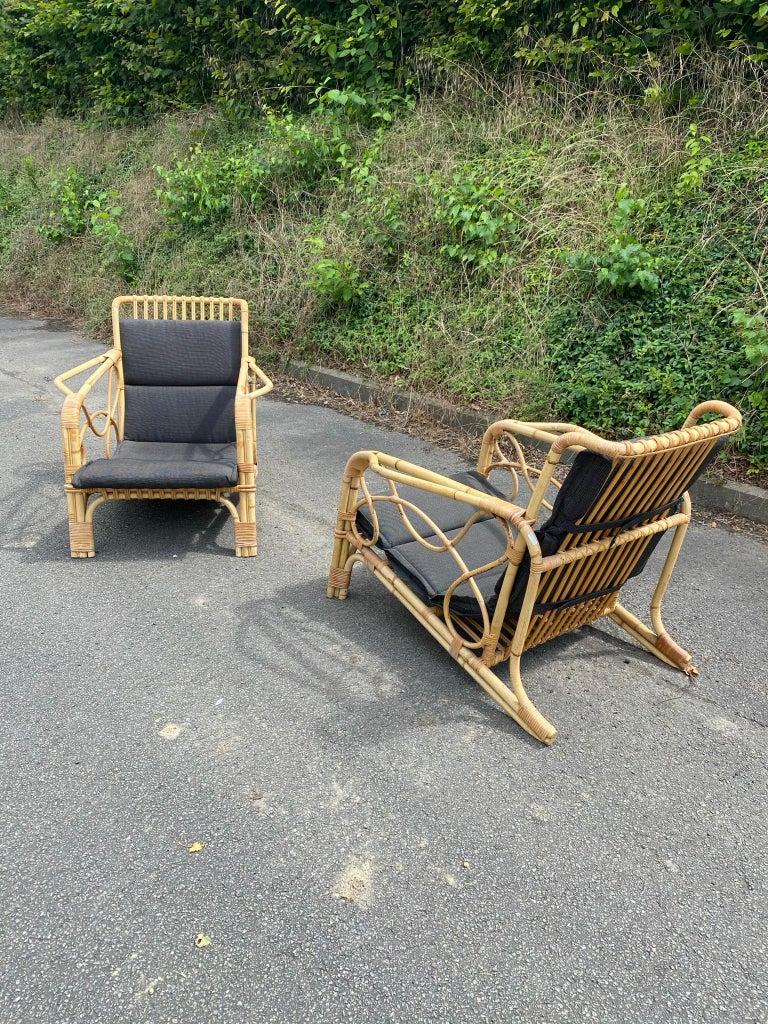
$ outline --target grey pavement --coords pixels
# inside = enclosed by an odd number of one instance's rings
[[[387,1022],[751,1023],[768,1021],[766,861],[766,655],[767,548],[752,536],[693,526],[666,604],[670,632],[696,655],[702,673],[695,688],[605,627],[588,628],[528,654],[522,663],[528,692],[561,732],[555,747],[542,748],[508,720],[372,577],[357,569],[347,603],[323,597],[339,478],[348,453],[365,446],[393,450],[444,472],[460,467],[459,457],[324,409],[266,401],[260,405],[259,558],[237,560],[227,513],[202,503],[112,503],[96,512],[97,558],[71,561],[68,552],[54,374],[93,354],[96,346],[74,335],[7,318],[0,320],[2,711],[0,721],[0,1023],[14,1024]],[[628,606],[643,609],[650,583],[642,577],[625,595]],[[211,937],[208,948],[194,947],[198,932]]]

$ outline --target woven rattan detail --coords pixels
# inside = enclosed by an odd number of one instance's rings
[[[256,524],[249,522],[236,522],[234,525],[235,541],[236,545],[246,547],[251,546],[255,546],[257,538],[256,531]]]

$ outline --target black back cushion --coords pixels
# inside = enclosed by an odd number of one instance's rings
[[[576,520],[586,516],[596,501],[611,472],[612,461],[600,455],[586,450],[578,453],[555,498],[550,517],[536,533],[543,556],[554,554],[559,548],[565,535]],[[516,577],[508,607],[510,613],[515,614],[520,610],[529,575],[529,556],[527,550]],[[501,578],[496,585],[497,593],[502,582]]]
[[[194,443],[223,443],[235,440],[234,401],[241,360],[241,324],[235,321],[183,321],[134,319],[119,322],[125,385],[125,436],[128,440]]]
[[[536,533],[544,557],[556,553],[560,548],[566,535],[573,532],[582,533],[585,543],[593,539],[588,526],[579,525],[579,520],[589,516],[611,474],[612,461],[598,454],[585,450],[578,453],[554,501],[550,517]],[[703,462],[681,482],[680,488],[663,510],[651,509],[636,512],[623,520],[615,520],[598,524],[591,529],[601,532],[606,529],[628,529],[658,517],[662,514],[670,515],[677,511],[683,494],[715,458],[722,445],[722,439],[715,444]],[[513,614],[519,613],[529,575],[529,560],[526,552],[510,596],[509,611]],[[636,576],[642,571],[663,534],[658,532],[650,537],[629,578]],[[593,593],[569,594],[563,605],[589,599]],[[545,607],[537,604],[534,609],[541,612]],[[501,583],[501,578],[496,585],[497,594]]]
[[[231,384],[237,383],[241,360],[241,327],[238,321],[187,321],[134,319],[120,321],[120,336],[123,355],[123,371],[126,384],[139,385],[185,385],[189,386]]]

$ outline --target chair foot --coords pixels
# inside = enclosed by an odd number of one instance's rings
[[[638,643],[664,663],[683,672],[692,678],[700,673],[694,663],[692,655],[674,641],[664,629],[658,632],[647,626],[620,604],[617,604],[610,616],[611,620],[621,627]]]
[[[518,704],[514,717],[524,729],[541,742],[547,745],[551,745],[557,737],[557,729],[541,714],[527,695],[522,682],[520,667],[520,656],[511,655],[509,664],[510,680],[512,690],[517,698]]]
[[[342,567],[332,567],[329,573],[328,587],[326,593],[329,598],[336,598],[342,600],[346,599],[348,595],[351,577],[351,569],[346,569]]]
[[[535,739],[546,745],[551,745],[557,737],[557,730],[538,710],[530,700],[523,687],[520,672],[519,657],[510,657],[510,687],[506,686],[493,670],[465,648],[459,648],[458,654],[454,656],[464,669],[499,706],[502,710]]]
[[[699,674],[699,670],[693,662],[692,655],[680,646],[664,631],[657,635],[655,644],[656,652],[665,655],[669,661],[673,662],[675,666],[689,676],[695,676]]]
[[[94,530],[92,522],[81,522],[70,520],[69,525],[70,553],[72,558],[87,558],[94,557],[96,553],[95,548]]]
[[[257,554],[257,539],[256,522],[240,521],[234,523],[235,543],[235,552],[237,557],[255,557]]]

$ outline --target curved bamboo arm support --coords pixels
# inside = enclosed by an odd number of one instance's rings
[[[120,386],[113,389],[113,374],[123,355],[118,349],[114,348],[55,377],[54,384],[65,396],[61,412],[61,420],[64,450],[65,482],[69,484],[75,471],[87,461],[84,443],[85,432],[90,429],[94,435],[105,439],[107,458],[111,455],[110,432],[113,428],[119,440],[120,434],[117,416],[122,394]],[[85,401],[94,386],[106,373],[110,374],[108,385],[107,408],[91,413],[85,406]],[[70,389],[64,382],[87,371],[93,367],[97,367],[81,385],[77,392]],[[98,428],[95,422],[100,417],[104,418],[103,428]],[[84,414],[85,422],[81,428],[81,418]]]
[[[342,550],[350,533],[359,549],[372,545],[378,537],[378,521],[375,509],[376,501],[387,501],[397,506],[402,520],[414,538],[435,553],[449,553],[456,563],[459,575],[444,603],[443,610],[446,624],[457,642],[467,643],[453,629],[450,613],[450,596],[458,585],[467,582],[480,608],[484,629],[480,642],[469,646],[485,647],[491,642],[493,627],[474,577],[499,565],[507,558],[510,562],[508,573],[510,587],[526,548],[529,556],[531,577],[541,573],[542,557],[538,539],[523,509],[503,499],[498,498],[409,462],[375,451],[359,451],[349,459],[343,479],[339,529],[336,536],[339,547],[334,556],[340,567],[346,562]],[[471,516],[469,521],[453,540],[449,541],[440,528],[422,510],[399,495],[396,489],[397,483],[462,502],[480,511],[490,514],[505,523],[508,538],[505,552],[500,558],[477,568],[468,568],[454,547],[467,532],[476,516]],[[357,509],[367,503],[372,520],[375,538],[364,543],[354,526]],[[438,546],[420,537],[408,518],[404,507],[409,508],[432,527],[440,542]],[[382,496],[369,494],[364,476],[368,469],[389,483],[392,494]],[[509,587],[507,587],[494,614],[494,621],[505,613]],[[363,494],[363,500],[356,498],[360,490]]]
[[[491,446],[493,442],[505,434],[518,435],[551,443],[555,441],[560,434],[581,429],[578,425],[570,423],[534,421],[520,421],[512,419],[497,420],[487,428],[483,438],[483,449]]]
[[[529,463],[518,436],[546,442],[551,446],[560,433],[579,429],[571,423],[562,423],[526,422],[508,419],[497,421],[489,426],[484,434],[477,466],[478,471],[487,477],[493,470],[506,470],[512,478],[512,491],[510,498],[515,499],[519,492],[519,474],[523,477],[532,495],[536,487],[535,479],[541,476],[543,469]],[[514,455],[507,457],[500,446],[505,439],[512,448]],[[547,485],[559,489],[561,482],[552,476]],[[552,503],[542,496],[541,504],[548,509],[552,510]],[[532,522],[536,517],[530,515],[531,508],[529,504],[528,511]]]
[[[272,380],[262,371],[253,358],[249,356],[247,359],[247,366],[261,383],[261,386],[245,393],[244,398],[253,399],[263,396],[273,390],[274,385]]]
[[[118,363],[122,356],[120,350],[113,348],[106,352],[75,367],[55,377],[53,383],[66,397],[78,399],[78,407],[81,405],[94,385],[110,368]],[[72,391],[64,382],[95,366],[99,367],[83,383],[76,392]]]
[[[358,480],[367,469],[388,480],[462,502],[502,519],[525,537],[532,561],[541,562],[541,553],[537,538],[523,508],[505,500],[493,496],[407,461],[379,452],[370,450],[357,452],[348,460],[344,479]]]

